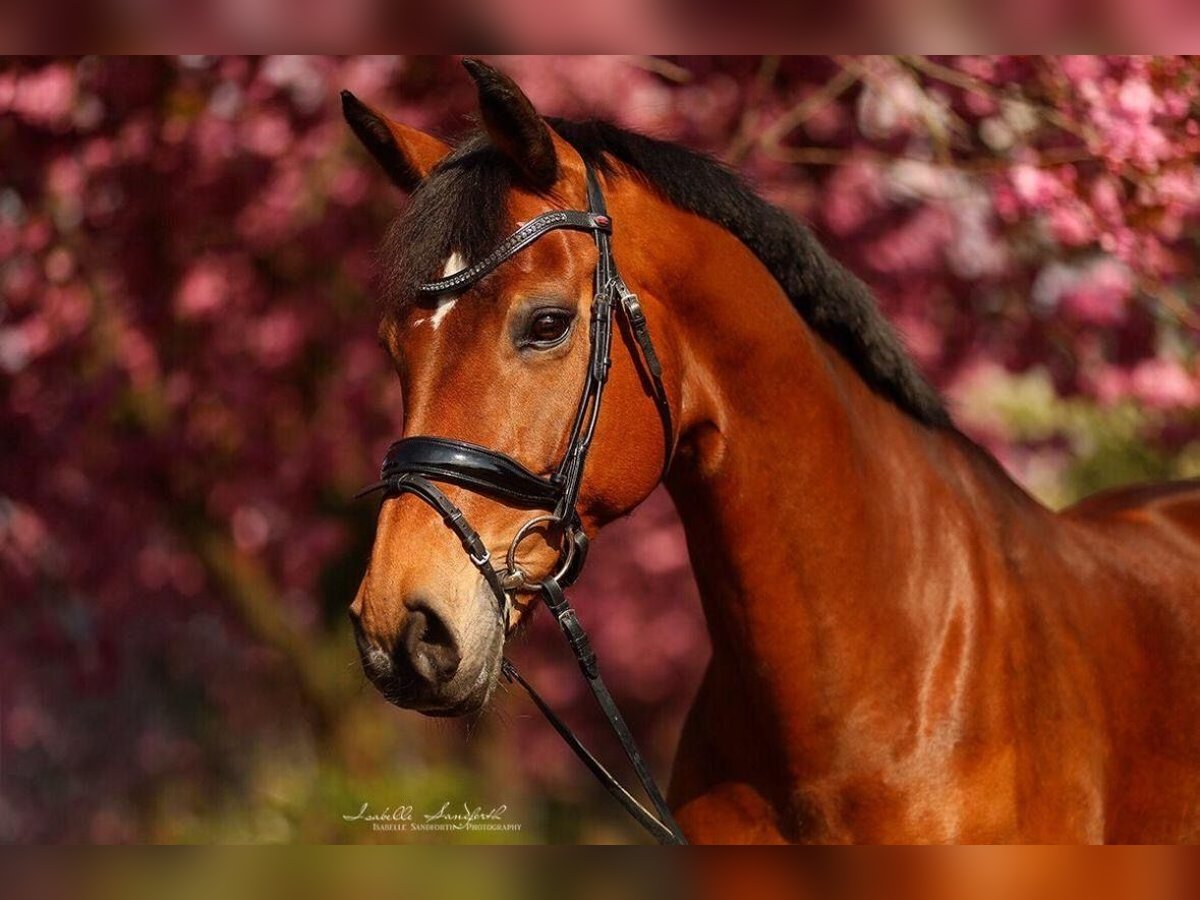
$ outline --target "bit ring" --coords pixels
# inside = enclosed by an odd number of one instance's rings
[[[505,590],[518,590],[522,588],[533,591],[541,590],[543,581],[530,581],[527,574],[516,562],[516,552],[519,544],[525,540],[534,527],[543,523],[561,524],[561,519],[553,515],[543,514],[534,517],[525,522],[516,532],[506,554],[505,563],[505,573],[500,577]],[[559,567],[552,577],[557,581],[566,575],[574,559],[576,551],[575,541],[571,539],[571,528],[565,528],[563,535],[567,546]]]

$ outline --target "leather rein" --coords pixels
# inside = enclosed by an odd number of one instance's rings
[[[537,592],[555,617],[598,704],[621,745],[655,811],[651,812],[620,783],[505,658],[501,670],[507,681],[519,684],[580,760],[633,817],[662,844],[685,844],[685,839],[600,674],[591,643],[564,591],[580,574],[589,547],[577,506],[587,455],[595,431],[610,366],[615,312],[622,314],[638,347],[639,360],[665,428],[665,463],[669,463],[674,447],[673,426],[660,364],[641,305],[618,274],[611,247],[612,225],[595,171],[586,166],[588,211],[555,210],[537,216],[500,243],[486,258],[456,273],[418,286],[419,294],[437,295],[464,291],[547,233],[561,228],[592,233],[598,252],[589,327],[590,353],[585,381],[562,460],[549,477],[540,477],[504,453],[455,439],[426,436],[407,437],[392,444],[385,457],[380,480],[364,489],[358,496],[384,491],[386,495],[412,494],[433,508],[457,537],[495,596],[501,627],[507,632],[512,592]],[[436,483],[449,483],[517,507],[540,511],[514,533],[502,569],[497,567],[477,531]],[[563,538],[554,572],[535,582],[515,561],[519,545],[539,527],[560,532]]]

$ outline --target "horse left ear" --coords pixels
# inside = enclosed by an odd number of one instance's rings
[[[366,105],[346,89],[341,94],[344,117],[359,140],[381,165],[395,184],[410,193],[452,149],[438,138],[394,121]]]
[[[530,186],[537,190],[547,190],[558,178],[558,162],[550,129],[526,96],[512,79],[478,59],[466,58],[462,63],[476,84],[483,124],[492,142],[515,164]]]

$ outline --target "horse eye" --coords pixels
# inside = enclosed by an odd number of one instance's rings
[[[543,311],[534,316],[528,327],[528,340],[533,346],[546,347],[559,343],[568,333],[573,318],[572,314],[564,310]]]

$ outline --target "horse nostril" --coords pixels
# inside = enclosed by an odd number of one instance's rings
[[[403,661],[421,677],[431,683],[445,682],[453,678],[461,662],[461,653],[456,639],[443,618],[426,602],[420,601],[409,606],[409,612],[397,650],[397,656],[403,656],[407,659]]]

